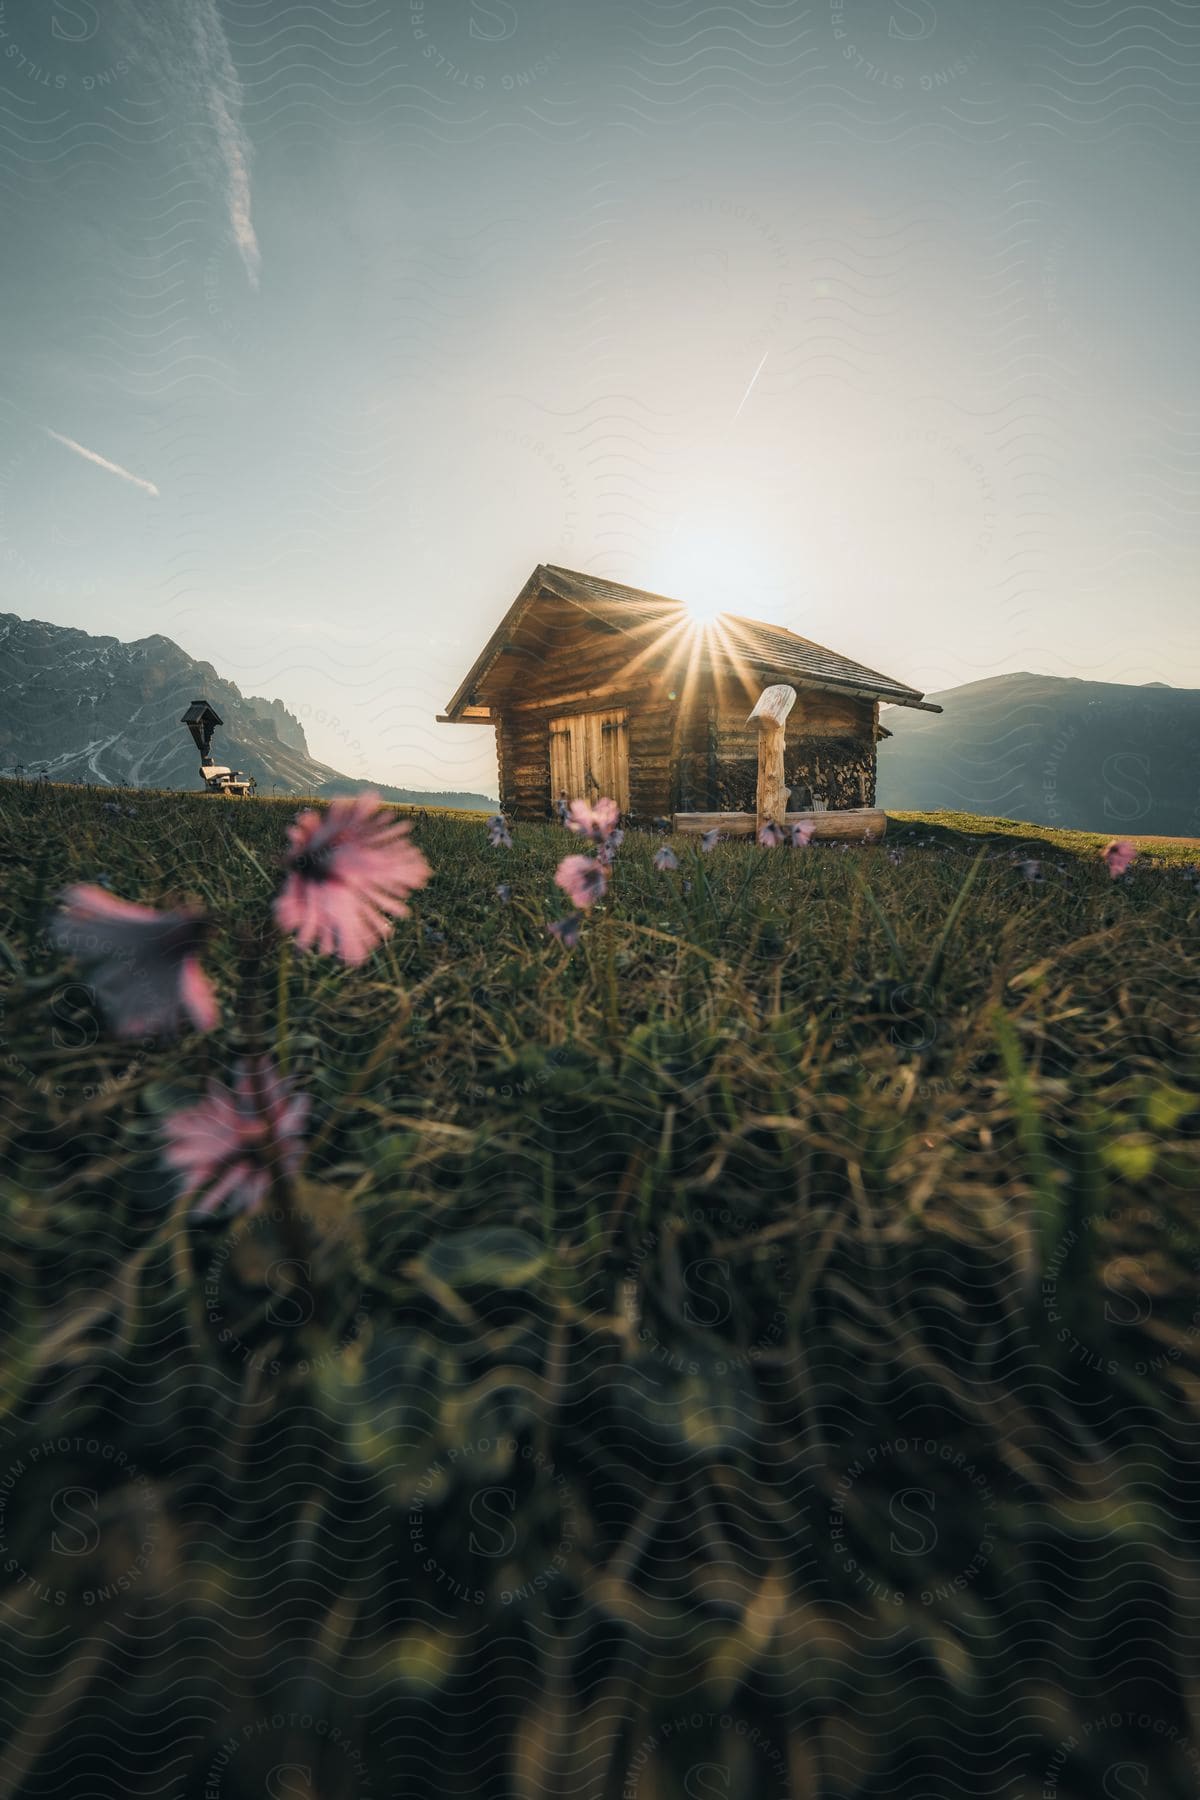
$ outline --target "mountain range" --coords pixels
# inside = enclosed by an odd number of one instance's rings
[[[940,716],[890,706],[881,715],[892,736],[880,746],[877,797],[884,809],[923,811],[947,809],[1067,828],[1131,834],[1200,837],[1200,692],[1153,683],[1136,686],[1012,672],[929,695],[944,709]],[[484,794],[391,788],[346,775],[310,756],[301,721],[278,699],[247,695],[167,637],[154,635],[132,642],[0,613],[0,775],[26,774],[105,785],[199,790],[198,753],[180,718],[193,699],[204,697],[224,721],[214,741],[215,759],[254,774],[261,792],[330,796],[377,784],[384,799],[445,807],[493,809],[497,802]]]
[[[879,747],[877,797],[884,809],[921,811],[943,809],[1010,818],[1036,824],[1119,834],[1200,837],[1200,691],[1174,688],[1157,682],[1139,686],[1013,672],[927,696],[945,709],[940,716],[891,707],[880,715],[893,736]]]
[[[167,636],[153,635],[131,643],[0,612],[0,774],[49,775],[50,779],[118,786],[200,790],[198,752],[180,717],[194,698],[208,699],[223,720],[212,745],[215,760],[253,774],[261,791],[326,796],[377,786],[384,799],[456,808],[494,809],[494,799],[475,793],[419,791],[376,784],[345,775],[310,756],[302,723],[278,700],[245,695],[207,663],[194,660]]]

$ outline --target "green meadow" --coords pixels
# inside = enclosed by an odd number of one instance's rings
[[[54,1795],[66,1744],[95,1794],[154,1793],[620,1800],[987,1797],[1096,1800],[1116,1767],[1148,1770],[1142,1792],[1182,1800],[1200,1786],[1194,1737],[1196,1482],[1200,1390],[1200,892],[1189,846],[1145,847],[1127,878],[1110,880],[1094,837],[954,814],[894,817],[883,845],[770,850],[676,838],[677,871],[654,869],[658,837],[631,831],[573,952],[545,929],[568,910],[553,871],[575,842],[554,826],[515,825],[512,849],[491,849],[481,816],[423,813],[413,829],[435,873],[386,944],[357,969],[287,947],[270,923],[286,828],[297,803],[11,784],[0,787],[0,1160],[6,1380],[0,1462],[1,1717],[11,1792]],[[45,919],[65,884],[102,879],[128,900],[206,904],[222,1026],[172,1043],[112,1041],[81,973],[47,945]],[[313,1101],[293,1213],[199,1218],[160,1159],[162,1122],[250,1052],[267,1050]],[[280,1762],[310,1771],[307,1788],[279,1789]]]

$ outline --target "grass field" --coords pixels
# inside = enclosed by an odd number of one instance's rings
[[[1195,1648],[1200,1269],[1200,896],[1187,845],[1144,851],[1128,877],[1110,880],[1094,838],[948,815],[892,820],[884,846],[771,851],[677,840],[678,872],[654,870],[655,838],[632,832],[573,953],[545,930],[566,908],[552,874],[571,841],[555,827],[517,826],[513,849],[492,850],[480,819],[427,814],[415,831],[435,874],[389,942],[358,970],[282,947],[269,922],[290,803],[9,785],[0,790],[4,1270],[7,1379],[0,1487],[6,1794],[361,1795],[679,1800],[684,1796],[1058,1800],[1200,1791]],[[129,900],[202,899],[219,923],[205,960],[221,994],[222,1026],[172,1045],[112,1043],[82,977],[48,946],[43,923],[63,884],[102,877]],[[160,1124],[246,1051],[268,1048],[313,1100],[294,1217],[195,1218],[160,1160]]]

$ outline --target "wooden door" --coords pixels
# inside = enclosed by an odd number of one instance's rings
[[[593,802],[604,795],[616,800],[622,813],[628,812],[630,802],[628,728],[626,709],[610,709],[599,712],[569,715],[549,722],[552,803],[565,793],[568,799],[585,798]]]

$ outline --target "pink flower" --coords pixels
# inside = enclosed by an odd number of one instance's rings
[[[814,821],[794,821],[789,828],[789,840],[792,848],[803,848],[809,845],[814,835],[816,827]]]
[[[311,1102],[264,1056],[239,1064],[232,1089],[214,1079],[209,1082],[205,1099],[170,1116],[162,1127],[167,1143],[163,1160],[185,1178],[185,1192],[203,1195],[195,1211],[209,1214],[229,1197],[232,1211],[254,1212],[263,1204],[278,1173],[289,1177],[298,1168],[302,1154],[301,1135]]]
[[[606,797],[598,799],[594,806],[584,798],[571,801],[565,821],[568,830],[602,844],[615,832],[620,818],[619,808],[615,800]]]
[[[599,860],[583,855],[571,855],[562,860],[555,874],[556,884],[563,890],[576,908],[587,910],[607,892],[608,874],[606,867]]]
[[[582,921],[582,913],[574,912],[561,919],[550,923],[547,928],[550,934],[560,941],[565,949],[572,950],[578,946]]]
[[[487,828],[492,847],[505,848],[511,848],[513,841],[506,821],[503,816],[497,815],[489,818]]]
[[[764,847],[777,847],[783,843],[783,833],[779,826],[772,820],[767,820],[757,833],[757,842]]]
[[[678,857],[672,848],[664,843],[657,851],[653,860],[654,867],[661,872],[670,872],[678,869]]]
[[[294,933],[299,947],[339,955],[347,964],[360,964],[391,932],[390,914],[407,917],[407,896],[427,883],[432,871],[421,851],[407,840],[411,826],[381,806],[377,792],[369,789],[355,796],[334,798],[324,816],[314,810],[302,811],[288,829],[287,878],[274,906],[276,921],[282,930]]]
[[[189,1023],[200,1031],[212,1031],[220,1015],[211,982],[200,966],[199,953],[211,930],[204,910],[192,906],[164,912],[119,898],[96,884],[81,884],[65,890],[47,931],[53,946],[84,963],[97,1001],[118,1037],[169,1036],[186,1029]]]
[[[701,835],[700,850],[706,854],[711,852],[719,842],[721,834],[718,828],[713,828]]]
[[[1111,877],[1115,879],[1125,874],[1137,857],[1137,847],[1132,841],[1125,839],[1114,839],[1108,844],[1103,853],[1103,857]]]

